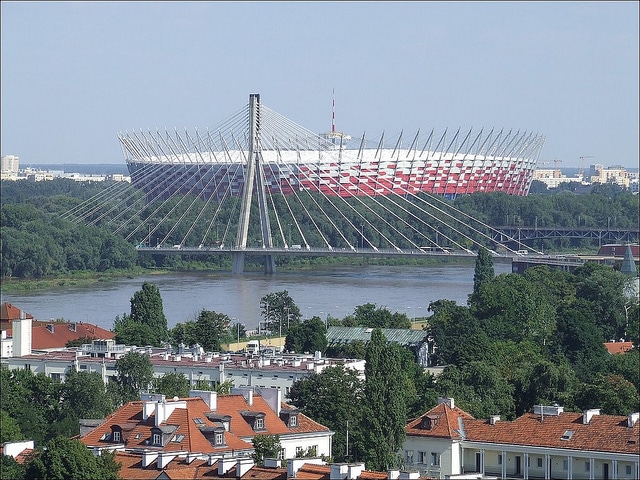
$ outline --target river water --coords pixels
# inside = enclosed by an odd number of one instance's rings
[[[411,318],[428,316],[427,308],[430,302],[440,299],[452,300],[464,305],[473,288],[474,266],[439,265],[435,266],[386,266],[332,267],[319,270],[299,272],[278,272],[274,275],[250,274],[233,275],[227,272],[207,273],[177,273],[125,278],[83,287],[68,287],[30,293],[2,294],[1,302],[9,302],[32,315],[38,320],[60,319],[88,322],[111,331],[115,316],[130,312],[130,299],[146,280],[158,286],[169,328],[173,328],[176,323],[194,319],[202,308],[226,314],[232,318],[233,323],[240,322],[249,330],[256,329],[260,314],[259,301],[267,294],[286,290],[299,308],[304,319],[317,315],[324,320],[329,315],[340,318],[353,313],[357,306],[369,303],[388,308],[392,312],[406,313]],[[510,264],[495,264],[495,274],[510,272]]]

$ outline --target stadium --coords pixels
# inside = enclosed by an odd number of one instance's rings
[[[422,192],[450,197],[478,192],[503,192],[510,195],[527,195],[545,138],[539,134],[492,130],[486,133],[482,130],[435,134],[433,130],[422,137],[419,132],[405,139],[402,133],[385,143],[384,134],[373,142],[363,137],[355,139],[336,131],[334,125],[329,133],[315,134],[264,106],[258,105],[252,121],[250,108],[244,108],[220,125],[203,133],[155,132],[124,133],[118,136],[134,186],[143,190],[148,197],[165,199],[177,194],[193,194],[205,199],[242,195],[248,169],[249,139],[254,138],[253,149],[259,174],[257,186],[262,185],[268,193],[290,195],[304,190],[341,197],[390,195],[413,195]]]

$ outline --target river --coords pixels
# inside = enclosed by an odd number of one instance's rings
[[[2,294],[1,299],[31,314],[38,320],[59,319],[88,322],[111,331],[115,316],[130,312],[130,299],[146,280],[158,286],[169,328],[173,328],[177,323],[195,319],[200,310],[205,309],[227,314],[234,323],[240,322],[248,329],[256,329],[260,313],[259,302],[267,294],[286,290],[299,308],[304,319],[317,315],[324,320],[329,315],[340,318],[353,313],[357,306],[372,303],[395,312],[405,313],[411,318],[428,316],[428,303],[440,299],[449,299],[464,305],[473,288],[474,265],[440,265],[436,266],[388,266],[332,267],[313,271],[279,272],[274,275],[250,274],[233,275],[227,272],[205,273],[176,273],[125,278],[83,287],[70,287],[18,294]],[[494,264],[496,274],[510,272],[510,264]]]

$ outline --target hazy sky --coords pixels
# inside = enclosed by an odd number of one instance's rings
[[[421,131],[491,127],[538,132],[547,137],[540,160],[551,166],[559,159],[562,167],[580,167],[579,156],[594,156],[583,162],[638,167],[639,65],[639,2],[422,2],[103,2],[1,2],[1,154],[19,155],[21,163],[125,163],[116,134],[124,131],[171,128],[205,130],[244,108],[250,93],[260,93],[262,104],[317,133],[331,128],[331,94],[335,88],[337,129],[358,138],[365,131],[368,139]]]

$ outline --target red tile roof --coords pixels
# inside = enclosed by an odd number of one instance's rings
[[[498,421],[493,424],[487,420],[475,419],[465,412],[457,408],[452,411],[444,402],[408,424],[406,428],[407,435],[446,438],[469,441],[511,445],[530,446],[588,451],[640,454],[640,422],[636,422],[633,427],[627,427],[627,417],[611,415],[593,415],[588,424],[583,424],[583,413],[561,413],[557,415],[546,415],[542,418],[539,414],[528,413],[512,421]],[[421,427],[421,419],[440,414],[446,417],[430,430]],[[573,432],[568,440],[561,439],[567,430]],[[461,422],[464,432],[460,427]]]
[[[68,342],[78,340],[85,338],[100,339],[111,339],[115,338],[115,333],[92,324],[80,322],[79,323],[63,322],[50,322],[32,321],[32,350],[47,350],[64,348]],[[10,336],[12,329],[8,327],[7,331]]]
[[[426,436],[432,437],[447,438],[458,440],[462,440],[458,418],[469,419],[474,419],[471,415],[457,407],[452,408],[446,403],[441,403],[423,415],[409,422],[405,428],[407,435]],[[425,420],[429,421],[431,428],[427,429],[422,426]]]
[[[213,411],[200,397],[179,399],[178,402],[187,408],[176,408],[160,426],[177,426],[171,436],[184,435],[181,441],[168,441],[163,448],[148,446],[152,434],[151,430],[155,425],[155,411],[151,413],[147,419],[143,420],[143,401],[129,402],[105,419],[103,423],[82,438],[82,442],[89,446],[107,446],[115,443],[100,439],[106,434],[111,434],[114,424],[122,429],[122,440],[128,449],[137,448],[147,448],[165,451],[186,451],[196,453],[212,453],[248,451],[254,449],[250,439],[258,433],[265,434],[284,434],[322,432],[329,432],[328,428],[315,422],[302,414],[298,413],[298,426],[290,428],[281,420],[260,395],[253,395],[253,404],[249,405],[243,395],[218,395],[215,415],[227,415],[231,417],[229,430],[224,433],[226,446],[213,447],[200,428],[220,426],[207,418],[206,414]],[[242,414],[248,411],[264,413],[265,430],[256,432]]]
[[[539,414],[528,413],[511,422],[505,421],[499,421],[492,425],[487,421],[476,420],[464,422],[467,440],[516,445],[524,445],[588,451],[640,454],[640,428],[637,422],[634,427],[627,427],[627,417],[608,415],[594,415],[588,424],[583,424],[583,413],[561,413],[557,415],[545,415],[543,420]],[[569,440],[562,440],[563,434],[568,431],[574,432]]]
[[[633,342],[605,342],[604,345],[607,350],[610,354],[620,354],[625,353],[633,349]]]
[[[21,314],[22,310],[8,302],[3,302],[0,306],[0,322],[2,325],[2,329],[6,330],[6,329],[11,327],[11,322],[15,319],[19,319]],[[25,318],[33,319],[34,317],[30,314],[25,312]]]
[[[157,447],[149,446],[149,441],[152,435],[152,430],[155,426],[155,412],[151,413],[147,419],[143,420],[143,401],[129,402],[112,414],[98,427],[83,437],[81,441],[89,446],[105,446],[124,442],[127,448],[146,448],[162,451],[184,451],[202,453],[218,453],[253,449],[253,445],[239,438],[237,434],[229,432],[224,433],[226,445],[214,447],[205,436],[200,427],[215,427],[214,423],[207,419],[206,413],[212,411],[202,398],[185,398],[180,401],[186,404],[186,408],[176,408],[160,426],[177,426],[170,437],[184,435],[180,441],[174,441],[168,440],[163,447]],[[103,435],[112,433],[112,426],[121,426],[122,432],[122,442],[116,442],[101,440]],[[199,419],[197,424],[193,419]]]

